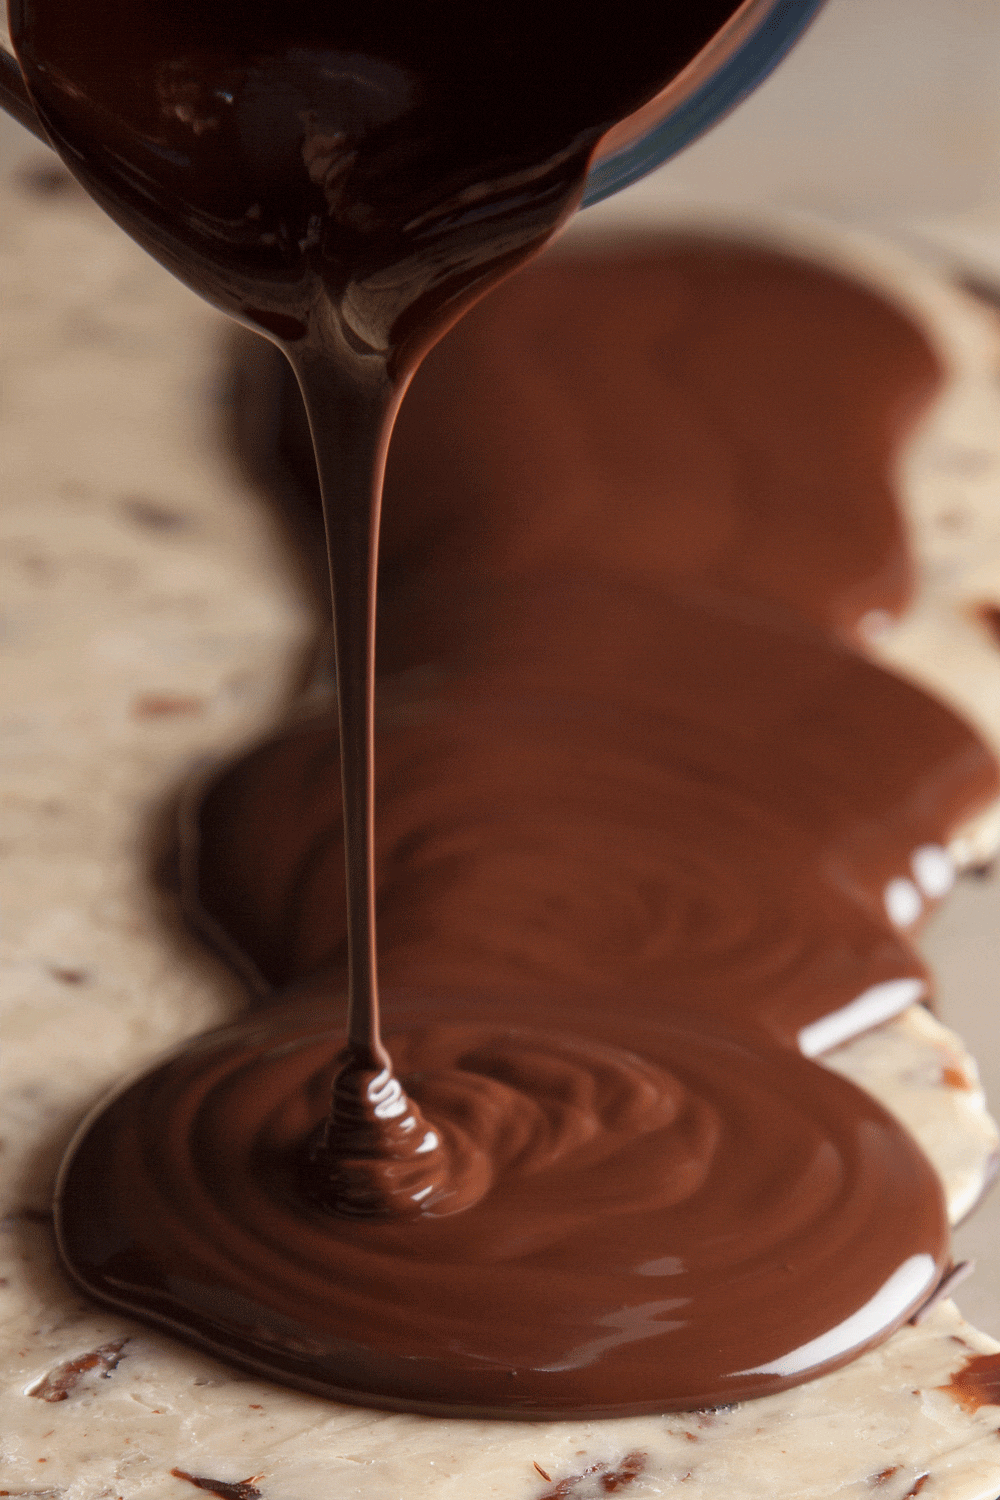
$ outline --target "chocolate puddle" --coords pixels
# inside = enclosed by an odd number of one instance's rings
[[[840,278],[781,257],[716,245],[666,241],[629,254],[544,260],[482,302],[424,363],[401,413],[387,477],[377,760],[380,967],[388,982],[389,1047],[400,1078],[443,1144],[446,1187],[433,1212],[405,1222],[355,1222],[317,1208],[304,1147],[322,1128],[346,1020],[346,928],[336,726],[329,716],[293,726],[221,774],[202,801],[193,867],[201,918],[226,931],[277,988],[274,1006],[192,1045],[122,1094],[84,1129],[59,1190],[60,1240],[87,1289],[258,1371],[343,1399],[448,1415],[597,1416],[721,1404],[781,1388],[845,1361],[910,1315],[947,1264],[947,1232],[937,1177],[903,1130],[867,1096],[800,1054],[820,1050],[831,1015],[851,1034],[925,991],[924,968],[885,907],[891,883],[906,880],[926,907],[949,828],[998,789],[990,755],[952,713],[863,658],[857,648],[865,615],[903,607],[909,574],[891,487],[894,453],[939,376],[925,341],[884,302]]]

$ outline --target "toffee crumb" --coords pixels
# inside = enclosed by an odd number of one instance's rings
[[[993,638],[996,645],[1000,647],[1000,606],[993,604],[985,604],[978,607],[977,612],[979,617],[986,626]]]
[[[25,1206],[14,1211],[12,1217],[30,1223],[49,1226],[53,1221],[53,1213],[51,1209],[39,1209],[29,1206]]]
[[[123,498],[120,505],[120,510],[127,519],[142,528],[163,533],[187,529],[190,524],[188,517],[155,500],[139,495],[131,495]]]
[[[206,701],[201,697],[181,695],[161,694],[145,694],[138,697],[132,702],[131,713],[132,718],[161,718],[182,715],[193,715],[203,713]]]
[[[82,194],[82,190],[69,172],[59,164],[44,160],[28,162],[16,175],[17,184],[24,191],[40,198],[54,198],[70,193]],[[0,1490],[0,1494],[8,1493]]]
[[[627,1455],[615,1469],[602,1461],[589,1466],[580,1473],[568,1476],[555,1484],[552,1489],[544,1493],[539,1500],[565,1500],[576,1495],[577,1500],[584,1500],[585,1495],[599,1493],[612,1493],[629,1485],[644,1472],[648,1455],[643,1452],[634,1452]],[[588,1480],[592,1482],[583,1490],[579,1490]]]
[[[645,1469],[647,1454],[637,1452],[627,1456],[616,1471],[601,1477],[601,1488],[606,1492],[610,1492],[626,1486],[633,1482]]]

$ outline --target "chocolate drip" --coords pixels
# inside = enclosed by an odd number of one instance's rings
[[[332,1212],[352,1216],[385,1219],[431,1211],[431,1205],[439,1198],[447,1167],[441,1156],[439,1134],[428,1126],[419,1108],[408,1096],[394,1074],[387,1052],[385,1064],[377,1071],[359,1064],[357,1051],[348,1050],[347,1060],[333,1082],[331,1108],[311,1157],[314,1198]]]
[[[328,339],[324,358],[313,345],[291,356],[306,401],[323,494],[332,590],[345,862],[349,1015],[344,1063],[334,1080],[329,1117],[311,1161],[315,1195],[333,1213],[384,1218],[418,1212],[439,1185],[444,1168],[437,1139],[399,1083],[381,1038],[377,964],[374,851],[374,702],[375,600],[381,489],[385,447],[399,399],[382,360],[359,356],[341,340]]]

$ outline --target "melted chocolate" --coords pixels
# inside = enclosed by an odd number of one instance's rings
[[[462,1212],[380,1224],[311,1211],[302,1184],[302,1144],[324,1119],[347,1007],[331,1007],[329,982],[316,981],[309,999],[196,1043],[104,1108],[77,1145],[61,1192],[60,1236],[84,1285],[256,1370],[328,1395],[434,1414],[545,1417],[631,1413],[718,1404],[769,1392],[841,1362],[886,1331],[879,1308],[856,1315],[886,1288],[890,1323],[901,1321],[937,1278],[947,1239],[936,1176],[909,1137],[868,1096],[790,1050],[667,1010],[622,1019],[618,996],[465,995],[453,1001],[390,995],[392,1054],[407,1086],[448,1139],[453,1182],[485,1177],[488,1190]]]
[[[311,344],[359,380],[372,357],[398,381],[468,301],[545,240],[578,199],[591,154],[604,132],[644,103],[689,62],[739,6],[734,0],[624,0],[613,27],[597,12],[588,20],[570,0],[441,1],[418,12],[403,0],[374,0],[362,5],[313,0],[277,5],[268,0],[101,0],[68,9],[58,0],[11,0],[11,33],[36,111],[53,143],[92,195],[133,237],[203,296],[300,353]]]
[[[443,1139],[445,1190],[416,1222],[355,1222],[316,1209],[301,1147],[322,1127],[346,1016],[346,925],[334,717],[294,725],[219,776],[201,801],[192,867],[202,924],[226,932],[278,989],[251,1021],[197,1042],[123,1093],[85,1129],[61,1188],[60,1237],[83,1284],[255,1369],[331,1395],[433,1413],[549,1416],[650,1411],[732,1401],[790,1385],[858,1353],[921,1303],[948,1261],[939,1183],[904,1131],[865,1095],[800,1055],[802,1032],[840,1011],[850,1032],[871,1023],[851,1003],[879,992],[900,1006],[926,982],[920,959],[886,913],[885,889],[997,785],[989,755],[956,716],[858,651],[864,617],[903,608],[910,575],[890,484],[897,447],[939,378],[925,341],[883,301],[839,278],[773,255],[677,241],[617,256],[541,261],[479,305],[428,357],[403,406],[387,471],[377,767],[380,964],[389,981],[389,1049],[408,1090]]]
[[[392,984],[450,990],[529,983],[616,989],[623,1004],[669,993],[738,1024],[751,1016],[784,1042],[880,983],[927,980],[909,931],[893,926],[884,901],[892,880],[911,879],[913,851],[940,845],[969,810],[993,797],[997,776],[988,752],[953,713],[863,655],[864,622],[902,612],[910,593],[910,565],[893,490],[897,452],[940,377],[925,340],[881,298],[819,268],[763,252],[679,239],[590,258],[546,257],[471,311],[427,358],[404,401],[387,464],[379,638],[378,847],[381,966]],[[343,974],[345,925],[335,725],[324,715],[288,729],[215,780],[201,804],[193,871],[201,909],[249,955],[268,986],[283,986],[328,967]]]
[[[758,1395],[839,1363],[904,1319],[942,1274],[948,1238],[937,1179],[907,1135],[867,1097],[800,1055],[816,1048],[816,1024],[863,996],[920,992],[920,967],[889,921],[915,849],[936,859],[943,826],[993,785],[985,753],[951,715],[877,671],[772,583],[788,559],[752,511],[744,560],[756,583],[727,591],[726,549],[747,474],[758,501],[772,489],[748,386],[734,472],[719,474],[729,429],[704,391],[719,350],[702,342],[693,378],[656,346],[673,402],[665,423],[644,371],[639,426],[679,437],[666,566],[647,550],[650,501],[629,465],[600,361],[605,467],[575,367],[563,368],[562,408],[578,406],[580,444],[539,517],[505,538],[528,552],[423,576],[386,642],[398,679],[383,695],[381,920],[384,969],[425,998],[394,1003],[390,1055],[381,1041],[376,980],[373,744],[374,600],[381,474],[394,415],[416,361],[474,297],[538,248],[573,208],[599,137],[677,73],[736,6],[626,0],[613,25],[560,3],[329,6],[105,0],[69,11],[55,0],[14,0],[13,28],[31,97],[51,138],[94,197],[183,280],[284,346],[304,390],[326,501],[338,669],[339,827],[313,822],[304,870],[293,814],[316,758],[332,764],[330,724],[291,734],[269,750],[236,795],[259,813],[251,837],[282,856],[292,842],[293,890],[263,880],[263,905],[276,899],[298,1001],[196,1043],[120,1094],[86,1127],[60,1178],[58,1232],[71,1273],[98,1295],[306,1388],[415,1410],[546,1415],[654,1410]],[[649,307],[682,329],[699,323],[661,267],[623,267],[591,287],[582,318],[629,349],[628,368],[644,369]],[[496,466],[467,518],[489,529],[493,492],[506,522],[529,500]],[[707,473],[726,494],[713,537],[684,526],[686,485],[699,506]],[[347,855],[343,937],[328,864],[311,858],[314,839]],[[346,1007],[340,978],[317,968],[328,955],[346,957]],[[832,551],[825,543],[807,593],[821,592]],[[544,339],[552,307],[518,330]],[[859,617],[840,599],[842,637]],[[598,477],[577,495],[580,460]],[[909,731],[901,754],[886,726]]]

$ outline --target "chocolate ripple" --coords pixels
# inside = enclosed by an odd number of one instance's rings
[[[311,996],[260,1020],[204,1038],[125,1091],[85,1128],[72,1161],[72,1193],[59,1199],[59,1223],[79,1275],[106,1300],[130,1307],[137,1298],[156,1321],[255,1369],[328,1394],[432,1413],[567,1416],[585,1407],[596,1415],[718,1404],[765,1393],[842,1362],[904,1318],[939,1276],[947,1257],[947,1228],[937,1179],[919,1150],[880,1107],[844,1080],[761,1039],[733,1036],[671,1011],[628,1027],[635,1051],[620,1048],[620,1020],[609,1007],[477,997],[473,1022],[466,1002],[392,999],[391,1052],[404,1085],[447,1138],[459,1170],[490,1179],[478,1201],[451,1215],[446,1203],[417,1220],[376,1224],[338,1217],[311,1206],[301,1182],[304,1145],[324,1118],[341,1034],[330,1028],[331,995],[317,982]],[[855,1316],[889,1287],[888,1305],[867,1326]]]
[[[604,671],[592,643],[609,618],[611,594],[547,579],[504,589],[501,620],[512,620],[494,660],[464,661],[435,676],[384,682],[377,747],[379,914],[382,971],[392,984],[475,990],[483,981],[609,989],[638,1007],[662,997],[795,1042],[800,1030],[880,984],[910,979],[920,993],[928,978],[908,932],[895,928],[885,909],[885,886],[910,875],[915,850],[941,844],[964,807],[993,784],[990,757],[951,712],[841,644],[762,605],[731,605],[636,589],[618,611],[614,658]],[[216,780],[201,806],[197,874],[202,904],[274,982],[287,983],[342,958],[344,934],[336,735],[328,719],[289,729]]]

